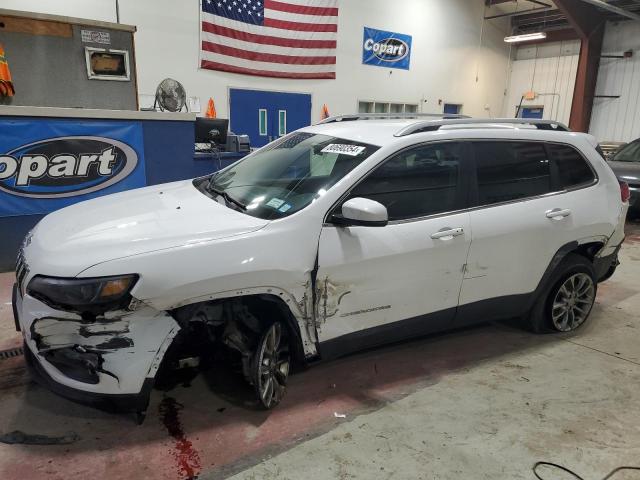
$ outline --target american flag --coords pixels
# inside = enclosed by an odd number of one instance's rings
[[[282,78],[315,79],[335,79],[338,8],[338,0],[201,0],[201,41],[200,60],[202,68],[251,75]]]

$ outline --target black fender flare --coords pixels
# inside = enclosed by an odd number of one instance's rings
[[[541,294],[551,287],[556,269],[568,254],[577,251],[580,245],[577,241],[572,241],[562,246],[554,255],[533,293],[530,297],[527,305],[526,312],[530,311]]]

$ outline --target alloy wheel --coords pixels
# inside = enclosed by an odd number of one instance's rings
[[[290,364],[290,358],[288,340],[286,334],[283,330],[281,323],[276,322],[264,333],[259,344],[254,365],[257,370],[256,375],[256,387],[260,403],[267,409],[272,408],[280,402],[285,392],[287,379],[289,374]]]
[[[580,326],[587,318],[595,300],[595,286],[592,277],[585,273],[576,273],[567,278],[562,284],[558,290],[553,300],[552,309],[552,318],[553,326],[558,330],[564,332],[572,331]]]

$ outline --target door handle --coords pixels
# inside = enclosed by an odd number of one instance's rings
[[[569,209],[564,209],[556,208],[546,212],[546,217],[550,219],[559,219],[567,217],[571,215],[571,210]]]
[[[434,233],[429,236],[433,239],[437,239],[448,240],[454,237],[459,236],[464,234],[464,230],[462,227],[452,228],[446,227]]]

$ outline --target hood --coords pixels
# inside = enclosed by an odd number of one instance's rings
[[[132,190],[79,203],[47,215],[34,229],[30,244],[24,251],[32,272],[58,276],[74,276],[90,266],[110,260],[163,249],[216,240],[255,231],[265,226],[268,222],[234,210],[206,196],[193,186],[192,181],[184,181]]]
[[[640,162],[631,162],[609,161],[608,163],[616,175],[618,179],[625,181],[630,184],[634,184],[636,185],[640,184]]]

